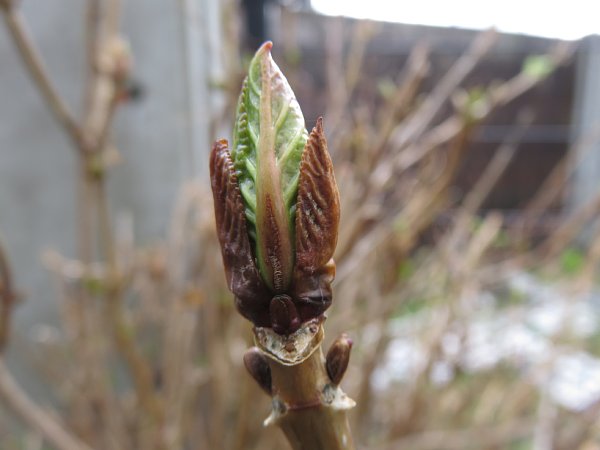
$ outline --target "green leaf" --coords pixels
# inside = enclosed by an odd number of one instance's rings
[[[527,75],[533,78],[539,79],[544,78],[550,74],[555,70],[555,63],[551,60],[549,56],[545,55],[530,55],[524,60],[523,65],[522,71]]]
[[[231,152],[231,156],[236,172],[248,222],[248,232],[253,243],[261,275],[269,287],[276,291],[283,291],[290,283],[294,260],[294,219],[301,157],[308,138],[303,116],[294,94],[287,80],[272,58],[270,52],[272,44],[267,41],[257,52],[250,63],[248,74],[244,82],[238,102]]]
[[[560,261],[562,269],[566,274],[572,275],[577,273],[581,271],[585,263],[585,256],[582,251],[575,248],[568,248],[560,255]]]
[[[95,295],[104,295],[107,291],[107,287],[105,282],[101,278],[95,277],[90,275],[83,278],[82,281],[83,286],[90,294]]]

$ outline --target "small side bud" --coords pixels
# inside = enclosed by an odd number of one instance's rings
[[[266,357],[257,347],[249,348],[244,355],[243,359],[245,367],[258,384],[260,388],[270,396],[272,396],[272,384],[271,371]]]
[[[349,362],[351,349],[353,344],[352,340],[344,333],[335,340],[328,352],[326,358],[326,369],[330,379],[334,385],[339,385],[346,371]]]
[[[272,327],[277,334],[284,335],[288,335],[299,329],[301,322],[297,310],[290,296],[283,294],[273,297],[270,303],[270,312]]]
[[[129,78],[132,70],[133,60],[129,42],[124,38],[120,36],[115,36],[106,41],[101,49],[98,62],[99,69],[113,78],[118,83],[122,83]]]

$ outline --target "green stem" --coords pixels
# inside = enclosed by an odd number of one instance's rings
[[[261,328],[255,328],[256,341],[260,349],[267,358],[271,376],[271,390],[273,398],[273,410],[264,425],[277,425],[282,429],[293,450],[354,450],[354,445],[347,415],[347,411],[355,406],[354,402],[329,378],[321,346],[323,335],[322,324],[306,323],[295,333],[289,336],[281,336]],[[274,350],[277,346],[283,350]]]
[[[338,406],[335,401],[330,402],[326,399],[329,390],[339,389],[331,384],[325,369],[323,353],[320,346],[306,361],[294,366],[286,366],[270,359],[273,387],[274,391],[278,397],[274,402],[280,401],[288,408],[282,415],[277,418],[277,424],[285,434],[293,450],[354,450],[354,445],[346,412],[347,408]]]

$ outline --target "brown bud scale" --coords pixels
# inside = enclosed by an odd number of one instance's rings
[[[272,328],[276,333],[288,335],[292,333],[298,329],[301,323],[297,310],[292,300],[289,296],[284,294],[273,297],[270,303],[270,312]]]
[[[353,344],[352,340],[348,338],[347,334],[343,334],[337,338],[331,346],[326,357],[326,369],[330,379],[334,385],[339,385],[347,369],[349,362],[351,349]]]
[[[312,273],[325,264],[332,258],[337,241],[340,212],[340,206],[339,195],[333,171],[332,163],[327,149],[327,145],[323,130],[323,120],[319,118],[315,127],[312,131],[303,153],[301,162],[296,215],[296,264],[299,269],[308,273]]]
[[[221,245],[222,254],[228,287],[236,297],[236,306],[242,314],[259,326],[268,326],[270,322],[268,309],[271,296],[264,284],[254,260],[247,230],[245,212],[243,203],[237,179],[226,139],[215,142],[211,153],[210,164],[211,185],[213,193],[216,225],[218,237]]]
[[[268,395],[272,396],[272,383],[271,370],[268,363],[267,358],[257,347],[252,347],[245,352],[243,359],[245,367],[258,384]]]

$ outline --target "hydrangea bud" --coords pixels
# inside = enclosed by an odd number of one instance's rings
[[[321,117],[310,134],[306,130],[301,109],[287,80],[271,56],[271,43],[267,42],[257,52],[252,60],[239,98],[231,148],[226,140],[216,141],[211,152],[210,168],[218,236],[220,241],[228,286],[235,296],[236,305],[241,314],[260,327],[271,327],[279,334],[290,334],[307,321],[322,315],[331,303],[331,289],[335,268],[332,258],[337,241],[339,218],[339,196],[325,137]]]

